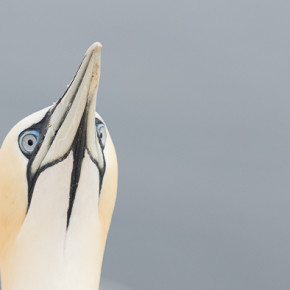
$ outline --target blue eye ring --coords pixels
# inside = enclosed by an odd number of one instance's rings
[[[38,144],[40,139],[40,134],[38,131],[31,129],[32,130],[27,130],[22,133],[19,138],[19,146],[24,155],[31,155],[34,151]]]
[[[107,135],[106,129],[104,124],[103,123],[99,123],[95,126],[97,126],[97,131],[98,137],[100,141],[102,149],[103,148],[104,148],[106,143]]]

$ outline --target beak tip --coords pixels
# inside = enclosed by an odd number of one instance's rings
[[[96,42],[92,44],[88,49],[86,53],[86,55],[89,55],[95,52],[100,52],[102,47],[102,44],[100,42]]]

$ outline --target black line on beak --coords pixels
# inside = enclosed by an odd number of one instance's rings
[[[74,161],[73,162],[73,168],[71,176],[70,194],[69,201],[69,205],[67,213],[67,228],[68,228],[72,211],[75,198],[80,178],[81,170],[86,148],[87,123],[87,113],[85,109],[79,127],[72,145],[73,157]]]

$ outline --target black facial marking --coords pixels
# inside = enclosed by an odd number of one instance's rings
[[[46,134],[49,127],[51,117],[74,81],[77,74],[76,74],[72,82],[62,97],[46,114],[42,120],[23,131],[19,136],[27,130],[37,130],[40,134],[39,141],[33,152],[29,154],[22,153],[29,159],[27,169],[28,193],[28,201],[27,212],[29,210],[36,182],[41,173],[50,167],[62,161],[67,158],[71,151],[73,152],[73,167],[71,177],[69,204],[67,212],[67,227],[69,226],[70,218],[72,213],[75,197],[79,182],[83,158],[86,150],[89,154],[90,158],[98,168],[99,172],[100,187],[99,190],[102,188],[103,178],[106,166],[104,156],[102,143],[98,135],[98,139],[101,149],[104,166],[101,167],[99,163],[91,154],[87,147],[86,140],[88,110],[87,108],[84,112],[73,142],[71,146],[65,154],[52,162],[41,167],[33,175],[31,167],[45,139]],[[86,68],[80,79],[75,92],[63,115],[58,128],[54,128],[54,135],[49,141],[48,148],[51,146],[69,111],[74,101],[86,71]],[[96,124],[102,123],[100,120],[96,119]]]
[[[82,162],[84,157],[86,146],[86,133],[87,121],[85,113],[84,114],[81,121],[76,135],[72,145],[73,157],[74,161],[73,164],[73,168],[71,176],[70,195],[69,203],[69,207],[67,213],[67,228],[68,228],[72,211],[73,206],[78,185],[80,177],[81,171]]]
[[[67,213],[67,227],[68,229],[73,208],[75,198],[80,178],[82,164],[86,149],[89,154],[90,158],[99,169],[99,177],[100,183],[99,192],[100,192],[102,185],[103,178],[105,170],[105,162],[103,150],[102,151],[103,158],[104,162],[104,167],[100,169],[99,163],[94,159],[92,157],[87,147],[86,141],[87,137],[87,112],[85,111],[82,118],[77,132],[71,148],[73,152],[73,156],[74,160],[72,173],[71,175],[70,196],[69,203],[69,207]]]
[[[64,97],[66,95],[78,72],[77,72],[74,77],[72,81],[61,98],[58,101],[47,113],[43,119],[40,122],[33,125],[25,130],[32,129],[36,130],[41,133],[40,140],[37,146],[32,154],[24,154],[29,160],[27,169],[28,191],[28,203],[27,212],[28,212],[30,205],[33,193],[34,187],[40,173],[49,167],[54,165],[60,162],[65,159],[68,155],[70,151],[63,156],[51,163],[43,167],[38,169],[37,173],[33,177],[31,170],[31,166],[34,159],[42,144],[49,126],[49,122],[51,117],[53,113]],[[77,94],[78,90],[77,89],[67,107],[65,112],[62,117],[59,128],[56,128],[55,137],[58,131],[66,117]],[[84,77],[86,70],[85,69],[78,83],[77,88],[79,88],[82,81]],[[49,145],[50,147],[54,139],[53,137]],[[79,71],[81,64],[78,70]],[[23,131],[19,136],[24,132]]]
[[[106,166],[106,161],[104,155],[104,146],[102,144],[101,139],[101,135],[100,137],[97,133],[97,137],[102,150],[102,156],[104,164],[102,168],[101,168],[99,164],[92,155],[89,151],[88,151],[90,158],[98,168],[99,170],[99,192],[100,194],[101,190],[103,182],[103,177],[105,172]],[[99,124],[103,124],[103,122],[97,118],[95,118],[96,129],[96,131]]]
[[[39,176],[40,172],[34,176],[32,176],[31,169],[31,165],[40,147],[43,142],[47,129],[50,118],[53,111],[54,110],[49,110],[41,121],[33,125],[28,129],[31,130],[37,130],[40,134],[40,140],[34,151],[30,154],[25,154],[25,155],[29,160],[27,168],[27,172],[28,190],[28,204],[27,211],[29,209],[32,197],[35,184],[38,176]],[[21,136],[23,132],[19,135]]]
[[[69,148],[68,152],[56,160],[42,167],[32,176],[31,169],[31,165],[41,146],[45,137],[51,116],[56,108],[52,108],[52,109],[48,111],[43,119],[39,122],[33,125],[25,130],[36,130],[41,133],[39,143],[32,154],[25,156],[29,159],[27,171],[28,189],[28,203],[27,212],[28,212],[31,202],[35,185],[40,174],[48,168],[62,161],[67,158],[71,151],[73,152],[73,169],[71,175],[71,181],[69,199],[69,205],[67,213],[67,228],[68,228],[73,208],[75,197],[79,182],[81,171],[82,163],[86,149],[91,159],[98,168],[99,170],[99,191],[101,190],[106,166],[103,149],[101,145],[102,150],[102,155],[104,166],[101,168],[97,160],[95,160],[89,150],[87,149],[86,142],[87,115],[85,110],[82,118],[74,140],[71,147]],[[100,120],[96,118],[96,124],[102,123]],[[100,137],[98,135],[99,141],[100,146],[101,144]]]

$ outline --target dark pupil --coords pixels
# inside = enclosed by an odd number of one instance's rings
[[[34,144],[33,140],[31,139],[28,140],[28,145],[31,146]]]
[[[103,136],[102,132],[101,131],[100,136],[101,140]]]

